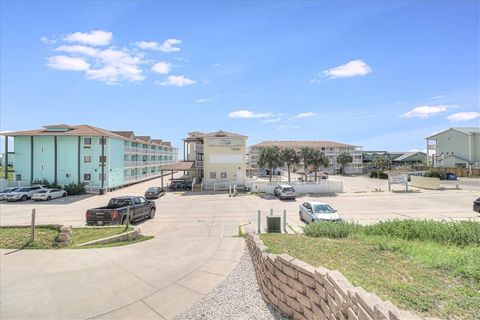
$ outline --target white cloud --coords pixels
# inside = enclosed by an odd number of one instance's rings
[[[85,71],[89,70],[90,66],[88,62],[81,58],[72,57],[61,55],[58,55],[47,58],[48,62],[48,66],[52,68],[61,70],[80,71]]]
[[[167,78],[167,80],[163,81],[156,81],[155,83],[162,86],[174,86],[181,87],[189,85],[192,85],[196,83],[196,81],[185,77],[184,75],[176,76],[172,75]]]
[[[132,82],[144,80],[143,70],[138,65],[143,61],[137,56],[131,55],[123,51],[110,49],[107,49],[99,52],[98,57],[100,68],[87,70],[87,78],[94,79],[111,83],[115,83],[119,81],[124,80]]]
[[[98,50],[94,48],[86,46],[78,45],[63,45],[56,48],[55,51],[59,51],[71,53],[76,53],[94,57],[98,55]]]
[[[204,103],[211,102],[217,99],[220,96],[217,94],[211,97],[204,98],[200,98],[195,100],[196,103]]]
[[[293,129],[299,128],[299,126],[297,125],[282,125],[278,127],[277,126],[277,130]]]
[[[90,45],[97,46],[102,46],[110,44],[112,37],[112,33],[110,32],[99,30],[94,30],[86,33],[76,32],[65,36],[63,39],[68,42],[78,42]]]
[[[242,109],[244,110],[239,110],[231,112],[227,115],[231,118],[265,118],[271,116],[271,114],[269,113],[253,112],[255,111],[246,110]]]
[[[432,96],[431,99],[433,99],[437,100],[443,98],[443,95],[438,95],[436,96]]]
[[[168,74],[171,70],[171,64],[167,62],[159,62],[154,65],[153,65],[151,70],[156,73],[161,74]]]
[[[48,37],[44,36],[43,35],[40,39],[41,42],[48,45],[53,44],[54,44],[59,40],[57,39],[49,39]]]
[[[401,115],[401,117],[410,118],[416,117],[423,118],[427,118],[433,115],[443,112],[445,112],[450,108],[456,107],[457,106],[441,105],[434,105],[430,106],[426,105],[428,106],[422,106],[416,107],[409,111]]]
[[[268,119],[262,121],[262,123],[272,123],[281,121],[283,119],[280,117],[277,117]]]
[[[136,43],[139,48],[144,49],[148,49],[155,50],[168,53],[171,52],[176,52],[181,50],[177,45],[181,44],[182,41],[177,39],[167,39],[161,44],[157,42],[153,41],[140,41]]]
[[[305,113],[300,113],[294,116],[293,118],[299,119],[300,118],[312,117],[316,115],[316,113],[310,112],[303,112]]]
[[[473,120],[477,118],[480,118],[480,112],[458,112],[447,117],[448,120],[455,122],[460,122]]]
[[[353,60],[345,64],[329,69],[323,71],[322,74],[327,77],[332,79],[339,78],[344,78],[358,76],[364,76],[368,74],[372,71],[371,67],[362,60]]]

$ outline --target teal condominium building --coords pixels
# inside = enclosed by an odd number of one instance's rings
[[[8,137],[14,137],[14,180],[26,183],[44,179],[62,185],[84,182],[89,190],[111,189],[160,176],[162,166],[178,162],[178,149],[173,147],[171,143],[145,136],[136,136],[133,131],[111,131],[87,125],[62,125],[45,125],[43,129],[3,133]],[[8,150],[8,142],[4,145]]]

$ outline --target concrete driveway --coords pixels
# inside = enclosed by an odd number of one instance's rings
[[[479,220],[479,214],[472,211],[472,201],[479,196],[478,191],[466,190],[423,191],[414,193],[375,192],[361,185],[374,186],[375,181],[347,177],[343,180],[346,185],[346,192],[335,196],[299,196],[296,201],[280,201],[272,197],[261,198],[255,195],[241,195],[229,198],[227,194],[210,194],[171,192],[156,201],[157,213],[155,218],[138,224],[144,234],[156,235],[154,239],[128,246],[102,249],[0,251],[0,319],[170,319],[209,292],[226,277],[237,263],[244,246],[243,239],[236,237],[240,224],[256,229],[257,210],[262,210],[262,227],[270,208],[277,214],[287,209],[288,232],[301,232],[303,224],[298,220],[298,204],[308,200],[324,201],[329,203],[339,210],[343,217],[364,224],[392,218]],[[38,223],[60,223],[84,226],[84,212],[89,208],[104,205],[111,196],[142,194],[148,186],[158,185],[158,181],[153,180],[100,196],[95,196],[67,204],[8,203],[0,205],[0,224],[5,225],[29,223],[31,208],[36,207]]]

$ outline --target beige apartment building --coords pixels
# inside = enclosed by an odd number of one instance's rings
[[[362,151],[362,147],[353,145],[328,141],[264,141],[249,147],[248,161],[249,169],[254,173],[261,174],[263,169],[258,166],[258,160],[261,147],[272,146],[276,146],[281,149],[288,148],[292,148],[299,152],[304,147],[309,147],[317,149],[329,157],[330,163],[330,167],[321,170],[331,173],[339,173],[341,166],[337,161],[338,155],[345,152],[352,156],[353,162],[345,166],[345,173],[350,174],[362,174],[363,170]]]
[[[188,137],[184,139],[184,160],[194,162],[193,169],[190,174],[201,182],[203,190],[224,189],[232,185],[241,186],[245,186],[246,166],[246,144],[247,136],[237,134],[220,130],[220,131],[208,133],[196,132],[191,132]]]

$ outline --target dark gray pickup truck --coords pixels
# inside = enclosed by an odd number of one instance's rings
[[[125,224],[127,220],[131,222],[146,218],[152,219],[155,215],[156,207],[155,202],[147,200],[143,197],[139,196],[124,196],[110,199],[108,206],[96,208],[86,210],[86,225],[98,225],[121,224]],[[130,209],[130,217],[128,217],[128,209]]]

